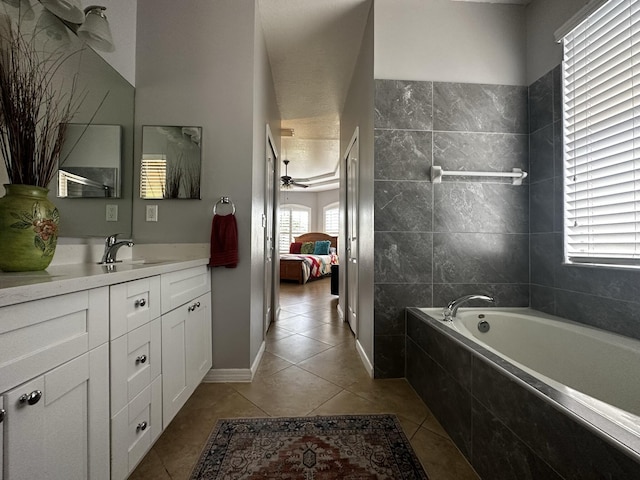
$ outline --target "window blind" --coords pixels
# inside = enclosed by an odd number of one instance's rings
[[[576,263],[640,264],[640,117],[636,121],[640,108],[640,69],[636,66],[640,59],[640,0],[610,0],[564,37],[563,81],[564,141],[565,176],[564,180],[565,216],[565,256],[568,261]]]
[[[142,160],[141,165],[140,188],[140,192],[141,198],[164,198],[166,179],[166,160],[163,154],[150,157],[146,156]]]
[[[338,235],[339,231],[339,207],[334,207],[325,209],[324,228],[324,232],[331,235]]]

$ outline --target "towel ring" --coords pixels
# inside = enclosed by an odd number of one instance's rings
[[[232,215],[234,215],[236,211],[236,207],[232,201],[230,201],[229,197],[223,196],[214,204],[213,210],[213,214],[216,215],[217,213],[217,206],[220,204],[227,205],[225,204],[230,204],[232,208],[231,216]]]

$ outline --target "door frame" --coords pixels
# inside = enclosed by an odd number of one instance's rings
[[[279,255],[277,242],[275,240],[277,236],[277,213],[278,207],[277,202],[279,190],[278,166],[279,160],[278,148],[272,134],[269,124],[267,124],[265,138],[265,197],[263,218],[265,255],[264,256],[264,280],[265,278],[263,309],[264,338],[271,323],[277,319],[277,311],[280,307],[277,303],[279,295],[278,289],[279,285],[276,280],[279,274],[279,262],[275,262]],[[272,153],[274,157],[272,169],[270,169],[268,159]],[[268,248],[271,248],[271,269],[268,265]],[[268,237],[269,221],[271,221],[271,246]],[[268,288],[268,281],[270,277],[271,289]],[[271,212],[269,212],[269,198],[271,202]],[[270,174],[274,175],[270,183]],[[269,304],[271,307],[269,312]]]
[[[349,284],[349,273],[351,268],[356,268],[356,276],[359,273],[357,263],[354,267],[349,261],[350,249],[349,237],[351,233],[349,225],[350,220],[349,185],[349,157],[354,146],[358,141],[358,151],[359,149],[359,127],[356,127],[343,156],[344,164],[345,192],[345,215],[344,220],[345,234],[344,238],[345,242],[345,251],[346,261],[344,262],[345,270],[341,275],[344,279],[344,320],[348,322],[353,332],[356,339],[358,338],[358,315],[359,307],[358,303],[357,284],[355,287]],[[350,296],[352,288],[355,288],[356,297],[355,304],[355,321],[353,326],[349,321],[351,309]],[[356,212],[359,212],[359,150],[356,154],[356,159],[358,167],[358,174],[356,177],[357,188],[356,195]],[[356,219],[359,231],[359,213]],[[359,249],[356,245],[356,250],[359,255]]]

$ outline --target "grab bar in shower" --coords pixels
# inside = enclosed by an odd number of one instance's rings
[[[444,171],[441,166],[432,166],[430,169],[430,175],[432,183],[441,183],[443,176],[456,176],[479,177],[503,177],[512,178],[512,185],[522,185],[522,181],[527,177],[528,173],[518,168],[513,168],[511,172],[493,172],[471,171]]]

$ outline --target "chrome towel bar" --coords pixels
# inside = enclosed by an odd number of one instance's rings
[[[430,169],[430,175],[432,183],[442,183],[442,176],[456,176],[479,177],[505,177],[512,178],[512,185],[522,185],[522,181],[527,177],[528,173],[518,168],[513,168],[511,172],[493,172],[471,171],[444,171],[441,166],[432,166]]]

